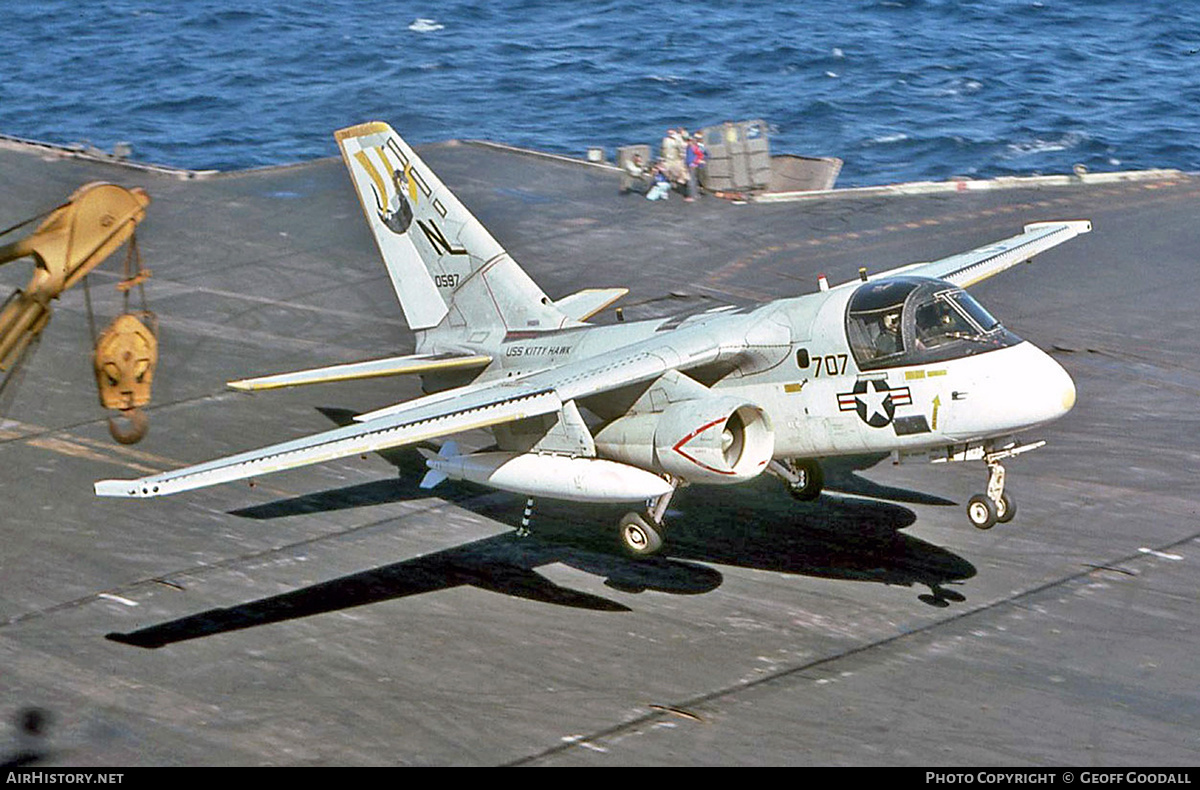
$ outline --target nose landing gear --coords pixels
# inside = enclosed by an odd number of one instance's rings
[[[997,523],[1007,523],[1012,520],[1016,512],[1015,502],[1004,492],[1005,478],[1005,471],[1002,460],[1045,445],[1043,440],[1028,445],[1008,447],[997,451],[992,447],[985,447],[983,458],[989,470],[989,476],[986,494],[976,495],[969,500],[967,508],[968,517],[973,526],[982,530],[990,529]]]

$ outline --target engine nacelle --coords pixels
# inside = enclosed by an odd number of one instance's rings
[[[773,455],[775,436],[767,417],[762,408],[731,396],[694,399],[671,404],[662,412],[637,414],[619,418],[595,435],[595,445],[600,455],[644,468],[666,473],[688,481],[715,484],[732,484],[750,479],[763,472]]]

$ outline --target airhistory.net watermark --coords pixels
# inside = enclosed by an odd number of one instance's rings
[[[74,772],[46,771],[35,770],[6,771],[5,784],[12,784],[121,784],[124,778],[124,773]]]

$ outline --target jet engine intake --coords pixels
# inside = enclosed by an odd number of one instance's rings
[[[717,397],[675,402],[661,412],[637,414],[619,418],[600,431],[595,438],[597,451],[603,456],[674,476],[687,481],[714,484],[731,484],[751,479],[763,471],[772,458],[774,449],[774,432],[764,411],[759,407],[735,397]]]

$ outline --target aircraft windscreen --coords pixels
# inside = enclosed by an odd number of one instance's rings
[[[950,291],[948,297],[976,323],[983,331],[988,332],[1000,326],[1000,322],[996,319],[980,304],[965,292],[960,290]]]
[[[1019,343],[1020,339],[1003,328],[991,314],[960,288],[938,280],[910,277],[897,277],[861,286],[851,299],[847,310],[846,329],[852,352],[860,369],[872,369],[920,364],[968,356]]]

